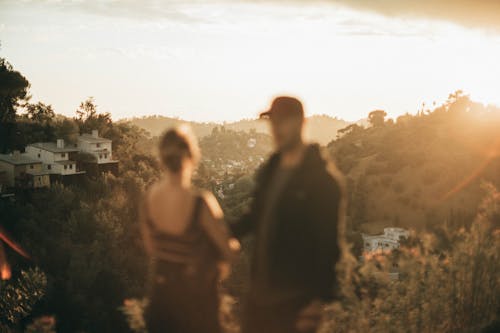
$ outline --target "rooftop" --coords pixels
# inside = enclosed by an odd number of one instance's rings
[[[24,154],[17,153],[19,154],[15,155],[17,154],[0,154],[0,161],[1,161],[14,165],[18,165],[37,164],[41,164],[42,162],[28,157]]]
[[[79,140],[85,141],[91,143],[105,143],[112,142],[112,140],[101,137],[95,136],[91,134],[86,133],[79,136],[78,139]]]
[[[75,147],[70,147],[58,148],[56,143],[54,142],[40,142],[31,144],[27,145],[30,146],[48,151],[55,153],[61,153],[78,152],[79,150]]]

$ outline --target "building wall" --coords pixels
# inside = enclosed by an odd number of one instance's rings
[[[25,150],[27,155],[32,158],[35,159],[42,161],[42,162],[47,164],[51,164],[57,161],[64,161],[69,160],[69,153],[56,153],[48,151],[44,149],[37,148],[32,146],[27,146]]]
[[[68,175],[76,173],[76,161],[75,163],[62,165],[60,164],[54,164],[57,166],[58,172],[59,173],[63,175]]]
[[[409,232],[407,230],[399,228],[385,228],[384,231],[384,233],[386,236],[396,240],[399,240],[401,237],[406,238],[409,236]]]
[[[366,238],[362,241],[364,241],[364,247],[365,251],[373,251],[378,249],[385,250],[392,250],[398,248],[399,248],[399,243],[383,236],[379,237],[375,237],[367,239]]]
[[[11,164],[7,163],[3,161],[0,161],[0,170],[6,171],[5,172],[5,181],[7,186],[14,186],[15,182],[14,170],[14,166]]]
[[[33,176],[33,187],[36,188],[50,187],[50,177],[47,173],[47,175],[39,175]]]
[[[39,167],[42,165],[38,164],[28,164],[26,165],[15,165],[14,168],[14,178],[17,178],[22,176],[26,174],[28,170],[36,171],[40,171]]]
[[[104,153],[99,153],[95,156],[98,158],[98,162],[99,164],[104,163],[110,163],[108,162],[112,161],[112,143],[110,142],[106,143],[101,145],[105,147],[103,148],[108,150]]]
[[[95,143],[91,143],[79,138],[78,141],[78,147],[81,151],[92,154],[96,157],[98,164],[105,163],[112,161],[112,143],[110,142]],[[106,149],[108,151],[105,153],[98,151]]]
[[[66,165],[66,168],[62,165],[54,162],[61,161],[69,161],[70,153],[56,153],[41,149],[31,146],[26,147],[26,154],[30,157],[42,161],[43,165],[43,171],[53,173],[57,173],[65,175],[73,174],[77,171],[76,166],[76,162],[72,163],[70,168],[70,165]]]

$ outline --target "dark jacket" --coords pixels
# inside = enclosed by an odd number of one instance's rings
[[[319,146],[315,144],[308,146],[301,164],[289,179],[277,201],[274,213],[276,228],[269,240],[269,279],[272,284],[303,291],[312,299],[317,298],[326,301],[332,300],[334,287],[336,283],[335,266],[340,256],[340,250],[338,238],[338,227],[342,212],[342,188],[339,178],[335,174],[333,165],[322,154]],[[232,225],[232,233],[239,238],[249,233],[254,233],[257,229],[263,209],[271,177],[278,168],[280,159],[279,153],[274,153],[257,174],[256,184],[250,209],[238,222]]]

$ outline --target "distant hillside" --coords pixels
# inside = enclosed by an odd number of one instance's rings
[[[126,119],[121,121],[128,121],[137,126],[146,130],[153,136],[159,135],[168,128],[184,123],[190,124],[194,131],[200,138],[209,135],[212,131],[214,127],[222,125],[212,122],[208,123],[204,123],[184,121],[180,119],[155,115],[146,117]],[[325,145],[336,138],[337,130],[342,129],[351,123],[325,115],[316,115],[308,118],[307,122],[306,137],[311,140]],[[236,131],[247,131],[254,129],[260,133],[269,134],[269,128],[267,122],[258,120],[247,119],[234,122],[222,124],[227,128]]]
[[[173,118],[156,115],[151,115],[153,116],[137,117],[120,120],[119,122],[129,122],[149,132],[153,136],[158,136],[162,133],[167,129],[178,125],[188,123],[196,134],[197,136],[202,137],[210,134],[213,128],[219,124],[210,122],[212,123],[191,122],[182,120],[177,118]]]
[[[345,132],[341,138],[331,143],[329,148],[339,167],[346,176],[350,198],[349,216],[352,226],[367,232],[380,232],[382,227],[393,226],[414,227],[418,229],[435,227],[446,223],[450,226],[462,227],[465,221],[470,221],[476,214],[476,208],[485,194],[483,183],[491,183],[500,188],[500,109],[489,107],[473,102],[466,96],[457,93],[451,95],[447,102],[434,110],[414,116],[408,115],[399,117],[396,122],[389,120],[380,125],[364,129],[353,125]]]

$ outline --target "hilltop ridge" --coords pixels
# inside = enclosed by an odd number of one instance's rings
[[[138,117],[119,120],[122,122],[129,122],[147,131],[153,136],[158,136],[166,129],[184,123],[189,124],[197,136],[201,138],[210,134],[215,127],[219,126],[223,126],[227,129],[238,131],[249,131],[254,129],[259,133],[269,134],[269,130],[268,125],[265,121],[261,121],[257,119],[244,119],[234,122],[225,122],[221,124],[214,122],[201,122],[187,121],[177,118],[158,115]],[[318,142],[325,145],[336,138],[337,130],[344,128],[352,123],[347,121],[326,115],[314,115],[307,118],[306,137],[310,140]]]

